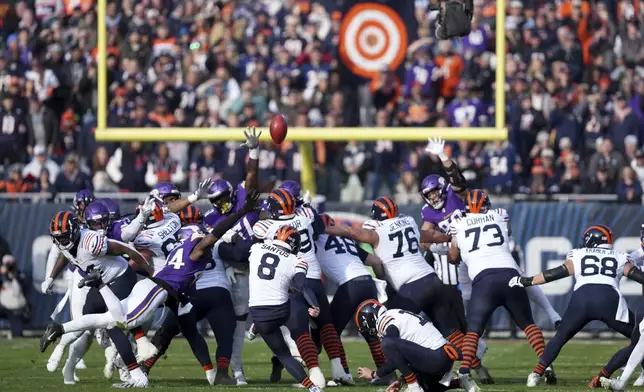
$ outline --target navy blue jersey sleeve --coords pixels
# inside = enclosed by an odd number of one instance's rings
[[[302,292],[303,296],[311,307],[319,307],[317,299],[314,292],[307,285],[306,273],[300,272],[294,275],[292,279],[292,284],[295,289]]]
[[[314,211],[314,221],[312,222],[312,226],[314,233],[314,240],[315,238],[316,240],[319,235],[324,233],[325,229],[325,225],[321,217],[318,213]]]
[[[227,262],[234,263],[247,264],[249,259],[250,253],[250,249],[254,242],[246,240],[239,240],[231,244],[227,243],[223,243],[219,245],[218,250],[219,255],[221,259]]]

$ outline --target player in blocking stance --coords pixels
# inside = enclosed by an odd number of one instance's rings
[[[575,281],[574,291],[556,334],[549,342],[538,364],[528,378],[527,387],[537,386],[546,368],[555,360],[563,346],[579,332],[589,321],[599,320],[626,337],[630,337],[634,327],[634,318],[619,290],[620,279],[625,276],[640,283],[644,283],[644,274],[633,263],[628,255],[613,249],[613,234],[611,229],[604,225],[593,225],[585,230],[583,238],[583,248],[574,249],[569,252],[565,262],[560,266],[531,277],[514,277],[509,282],[509,287],[526,287],[543,284],[574,275]],[[608,377],[625,363],[630,353],[626,350],[620,350],[600,373],[601,377]],[[595,379],[590,383],[599,386]]]
[[[413,313],[398,309],[388,309],[375,300],[367,300],[360,305],[355,316],[356,324],[363,334],[370,334],[376,339],[381,339],[381,344],[386,357],[386,362],[375,371],[368,368],[359,368],[359,377],[367,379],[377,379],[392,373],[397,369],[401,372],[406,383],[408,392],[439,392],[454,388],[462,388],[469,392],[476,392],[480,390],[476,384],[470,379],[452,380],[452,369],[454,361],[461,360],[462,356],[461,352],[444,338],[432,323]],[[395,381],[386,390],[399,390],[403,382]]]
[[[465,379],[470,377],[470,369],[477,350],[478,341],[491,315],[497,308],[502,306],[506,308],[517,325],[525,332],[530,343],[539,358],[542,354],[545,346],[543,335],[533,319],[529,300],[525,291],[511,289],[504,283],[511,279],[520,277],[520,273],[509,247],[508,219],[505,211],[492,210],[487,193],[481,190],[468,191],[467,200],[468,213],[464,217],[454,219],[449,230],[453,236],[450,248],[450,261],[457,263],[461,260],[467,264],[469,276],[473,282],[471,299],[468,304],[467,315],[468,330],[463,345],[463,360],[460,365],[460,377]]]
[[[302,368],[300,364],[291,354],[282,334],[280,327],[286,324],[289,320],[291,308],[289,302],[289,288],[293,287],[301,292],[308,305],[308,314],[312,317],[317,317],[320,311],[315,294],[307,286],[307,263],[301,258],[296,256],[301,245],[300,234],[297,229],[287,225],[279,228],[275,233],[274,240],[270,243],[258,243],[251,246],[249,262],[250,280],[250,313],[258,333],[262,335],[263,339],[293,377],[311,392],[319,392],[321,388],[313,384]]]

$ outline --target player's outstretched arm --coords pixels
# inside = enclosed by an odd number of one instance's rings
[[[247,141],[243,145],[249,149],[249,158],[247,166],[247,173],[244,184],[244,187],[247,191],[258,190],[258,173],[259,151],[259,139],[261,135],[261,131],[257,132],[255,127],[248,127],[244,132]]]
[[[229,229],[233,227],[235,223],[247,213],[257,208],[257,202],[259,198],[259,193],[255,190],[248,193],[243,207],[239,210],[228,216],[222,220],[212,229],[210,233],[203,238],[192,250],[190,256],[191,260],[198,260],[208,248],[216,243]]]
[[[444,243],[450,241],[450,237],[442,232],[435,230],[432,229],[428,230],[420,230],[420,243],[427,243],[431,244],[436,243]]]
[[[137,251],[129,247],[122,243],[116,241],[108,240],[107,254],[115,256],[127,255],[130,258],[129,263],[135,271],[141,271],[146,273],[150,276],[154,275],[154,270],[148,263],[144,257]]]
[[[170,212],[177,213],[183,210],[191,204],[199,200],[207,199],[209,190],[213,183],[212,179],[209,178],[199,183],[197,189],[190,196],[173,201],[167,204],[166,208]],[[154,196],[154,195],[151,191],[151,195]]]
[[[509,283],[509,287],[527,287],[535,285],[540,285],[567,277],[574,273],[574,263],[570,260],[566,260],[563,264],[555,268],[553,268],[538,274],[532,277],[526,277],[518,276],[511,279]]]
[[[430,230],[435,228],[435,224],[432,224],[434,223],[424,221],[421,227],[421,230]],[[421,247],[425,252],[430,251],[430,245],[432,244],[426,243],[420,243]]]
[[[327,226],[325,229],[325,233],[331,235],[348,238],[361,242],[370,244],[374,247],[377,247],[379,241],[379,237],[376,232],[371,230],[342,225],[336,225],[334,226]]]
[[[637,282],[641,284],[644,284],[644,272],[630,262],[629,262],[625,264],[624,269],[623,275],[632,280]]]
[[[445,151],[445,141],[440,137],[429,137],[426,151],[439,157],[442,164],[445,170],[453,190],[463,199],[465,199],[467,195],[467,182],[454,161],[448,157]]]
[[[367,257],[363,261],[364,264],[370,266],[372,268],[377,279],[386,280],[386,274],[381,259],[374,255],[367,254]],[[359,253],[362,248],[358,248]],[[363,250],[364,253],[367,253],[367,252]]]
[[[141,230],[154,208],[155,200],[153,196],[148,196],[145,200],[139,211],[139,213],[134,220],[121,229],[121,238],[122,242],[128,243],[134,241],[134,240]]]
[[[453,237],[451,241],[449,250],[448,255],[448,262],[452,264],[458,265],[459,264],[461,259],[460,250],[458,247],[456,237]]]

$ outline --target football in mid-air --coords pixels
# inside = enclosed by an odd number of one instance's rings
[[[281,144],[285,139],[287,135],[288,126],[285,118],[282,114],[278,114],[271,120],[270,127],[270,134],[273,140],[277,144]]]

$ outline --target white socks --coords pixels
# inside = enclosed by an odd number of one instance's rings
[[[243,346],[245,338],[246,326],[246,321],[238,321],[236,322],[236,326],[233,337],[233,347],[231,359],[230,363],[232,368],[233,372],[238,371],[242,371],[242,354]]]
[[[99,290],[109,311],[112,315],[115,322],[120,323],[125,323],[126,317],[121,302],[107,285],[106,285]]]
[[[530,286],[526,288],[529,299],[540,307],[547,312],[549,318],[553,325],[557,322],[561,320],[561,316],[556,312],[540,287],[536,286]]]
[[[89,314],[78,317],[62,325],[64,330],[67,333],[64,336],[69,332],[80,331],[85,331],[89,329],[106,328],[111,327],[114,323],[113,315],[109,312],[99,314]]]
[[[640,364],[644,358],[644,336],[641,336],[632,352],[622,373],[618,379],[625,384],[629,379],[635,370]]]

